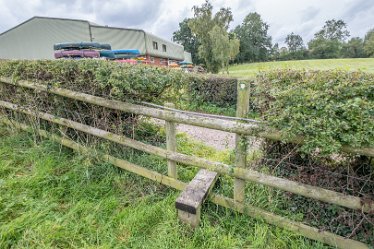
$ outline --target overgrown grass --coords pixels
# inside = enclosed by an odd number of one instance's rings
[[[233,65],[229,69],[230,76],[237,77],[241,77],[250,78],[255,77],[258,72],[279,69],[303,69],[322,70],[339,69],[356,71],[359,70],[374,73],[374,58],[361,58],[359,59],[331,59],[311,60],[289,61],[268,62]]]
[[[165,187],[119,169],[108,164],[75,154],[55,143],[45,140],[35,142],[30,134],[10,131],[0,126],[0,248],[226,248],[326,248],[325,246],[284,230],[233,212],[209,203],[204,208],[201,226],[194,232],[177,221],[174,203],[178,193]],[[218,160],[230,160],[230,153],[221,154],[205,146],[190,141],[182,135],[179,139],[179,149],[186,153],[203,155]],[[134,154],[131,159],[135,162],[147,163],[149,168],[159,169],[165,162],[143,154]],[[267,188],[256,189],[249,186],[253,193],[263,202],[272,197]]]

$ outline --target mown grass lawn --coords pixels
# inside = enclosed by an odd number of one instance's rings
[[[254,77],[258,72],[263,71],[279,69],[303,69],[322,70],[339,69],[350,70],[354,71],[359,70],[374,73],[374,58],[360,58],[356,59],[335,59],[313,60],[287,61],[268,62],[256,63],[252,63],[236,65],[231,66],[229,69],[230,76],[237,77],[242,77],[246,78]]]
[[[93,159],[78,155],[52,142],[45,140],[36,142],[30,134],[11,131],[0,126],[0,248],[225,248],[328,248],[318,243],[308,240],[300,236],[208,203],[204,208],[201,226],[194,232],[177,221],[174,205],[178,192],[131,174],[105,163],[98,162]],[[164,161],[145,156],[139,156],[137,161],[148,162],[148,166],[154,168],[165,167]],[[269,203],[268,193],[263,188],[255,190],[261,202]],[[213,151],[190,145],[184,150],[187,152],[195,147],[206,152],[208,157],[214,155]],[[188,146],[186,142],[182,140],[182,145]]]

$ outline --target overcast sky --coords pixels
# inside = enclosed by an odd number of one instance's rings
[[[169,40],[172,36],[173,31],[178,30],[178,23],[185,18],[193,15],[191,8],[195,5],[201,5],[205,0],[84,0],[0,0],[0,33],[34,16],[64,17],[87,20],[102,25],[133,28],[140,28]],[[221,7],[231,7],[234,17],[234,21],[230,27],[233,28],[242,22],[245,16],[250,12],[257,11],[270,26],[269,34],[273,37],[273,42],[278,42],[282,45],[287,34],[294,32],[302,36],[305,43],[312,38],[314,33],[319,30],[327,19],[343,19],[347,24],[352,36],[363,36],[370,28],[374,28],[374,0],[244,0],[211,0],[216,11]]]

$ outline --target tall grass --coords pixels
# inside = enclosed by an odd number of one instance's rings
[[[194,233],[188,226],[178,223],[174,202],[179,193],[163,186],[124,171],[105,163],[96,161],[94,157],[80,156],[48,140],[36,141],[30,134],[13,131],[0,127],[0,248],[226,248],[327,248],[322,245],[281,229],[236,213],[209,203],[204,206],[201,225]],[[221,160],[230,160],[230,153],[221,154],[205,146],[190,141],[182,135],[179,139],[179,149],[184,152],[193,154],[198,153]],[[149,168],[159,169],[165,167],[165,161],[142,154],[129,156],[132,161],[139,163],[146,163]],[[249,186],[249,192],[261,202],[266,202],[272,195],[268,189]],[[188,178],[189,170],[184,177]]]

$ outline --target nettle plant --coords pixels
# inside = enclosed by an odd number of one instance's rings
[[[317,152],[321,155],[330,155],[338,152],[343,145],[348,145],[354,147],[374,147],[374,75],[362,72],[351,72],[339,70],[327,71],[304,71],[283,70],[260,73],[257,77],[257,83],[254,89],[253,98],[256,107],[261,113],[263,118],[275,129],[280,130],[285,140],[300,136],[304,137],[305,142],[301,147],[301,151],[307,153],[313,153]]]

